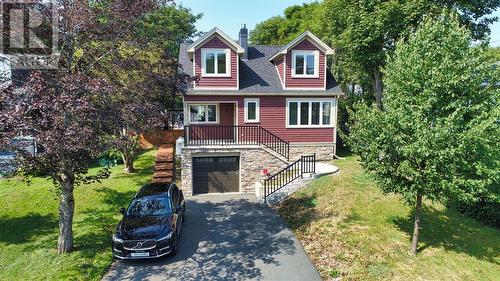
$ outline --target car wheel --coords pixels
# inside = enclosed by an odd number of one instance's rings
[[[170,256],[175,256],[177,254],[178,248],[178,237],[176,233],[173,237],[172,250],[170,254]]]

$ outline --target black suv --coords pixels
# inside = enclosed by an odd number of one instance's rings
[[[157,183],[151,183],[142,187],[133,199],[126,210],[122,207],[123,218],[118,225],[115,233],[112,239],[112,249],[113,257],[120,259],[130,259],[153,258],[161,257],[167,255],[176,255],[178,247],[178,240],[181,228],[184,221],[185,205],[183,194],[174,183],[163,184]]]

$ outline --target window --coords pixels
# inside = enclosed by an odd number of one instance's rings
[[[301,102],[300,105],[300,125],[309,125],[309,102]]]
[[[259,122],[260,108],[260,104],[259,99],[246,99],[244,100],[245,106],[245,122]]]
[[[298,111],[298,102],[290,102],[288,106],[289,118],[289,122],[287,123],[292,126],[297,125]]]
[[[229,77],[230,75],[230,71],[228,71],[230,68],[230,49],[202,49],[201,53],[202,55],[202,76],[206,76],[211,77],[209,76],[218,77],[216,76]]]
[[[193,123],[216,123],[217,121],[217,105],[215,104],[194,104],[190,105],[190,122]]]
[[[319,51],[292,51],[292,77],[315,78],[319,77]]]
[[[172,213],[172,207],[168,199],[158,198],[159,199],[153,198],[152,199],[146,198],[140,198],[132,201],[126,213],[126,217],[153,217],[164,216],[168,215]]]
[[[333,100],[319,100],[299,99],[301,100],[293,99],[289,99],[287,102],[287,127],[331,127],[333,123],[332,120],[332,110]]]

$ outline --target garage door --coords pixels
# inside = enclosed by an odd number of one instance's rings
[[[212,193],[239,192],[239,156],[231,156],[229,157],[225,156],[223,157],[197,157],[193,158],[193,194]]]

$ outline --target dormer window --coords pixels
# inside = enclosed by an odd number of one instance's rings
[[[202,57],[202,76],[209,77],[230,77],[230,49],[202,49],[201,53]]]
[[[294,50],[292,53],[292,78],[319,78],[319,51],[305,51],[299,50],[301,51]]]

